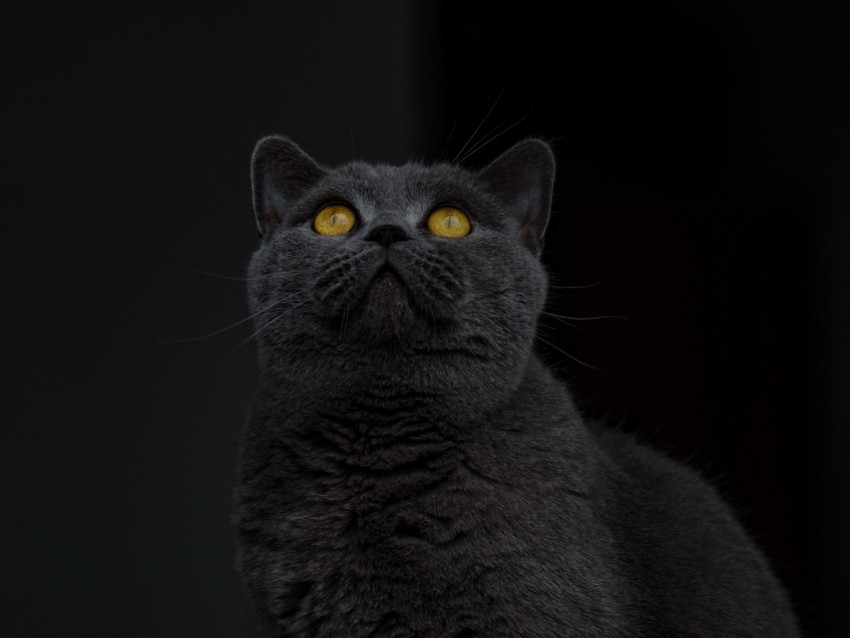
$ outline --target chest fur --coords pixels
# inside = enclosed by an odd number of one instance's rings
[[[254,593],[270,601],[267,607],[278,620],[291,616],[309,623],[332,617],[334,623],[354,619],[372,628],[363,636],[392,621],[408,628],[429,628],[437,633],[398,633],[402,635],[450,636],[467,628],[477,633],[459,635],[518,635],[529,614],[556,614],[564,627],[564,600],[572,599],[591,609],[610,596],[601,589],[607,568],[590,548],[595,541],[588,500],[551,478],[553,458],[564,458],[551,443],[546,448],[551,458],[521,465],[518,459],[533,459],[523,438],[465,437],[445,424],[420,417],[386,416],[370,421],[333,417],[304,422],[291,421],[286,436],[268,437],[258,449],[256,470],[243,486],[242,530],[250,529],[242,560]],[[326,635],[358,635],[339,625]],[[594,574],[594,582],[586,582],[582,574]]]

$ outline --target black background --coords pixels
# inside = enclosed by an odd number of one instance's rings
[[[530,1],[505,11],[478,2],[244,3],[223,11],[204,6],[111,5],[100,9],[38,3],[2,15],[3,124],[0,160],[3,250],[2,377],[0,411],[4,474],[2,636],[252,636],[248,608],[233,568],[234,537],[229,521],[239,430],[256,375],[250,322],[219,332],[247,316],[241,277],[256,240],[250,204],[248,158],[258,136],[287,133],[322,162],[458,158],[478,167],[522,137],[535,134],[553,143],[560,167],[545,259],[555,285],[593,287],[553,289],[549,311],[572,316],[622,315],[628,318],[574,322],[581,331],[548,317],[541,327],[540,353],[572,384],[586,413],[618,423],[705,472],[733,504],[790,589],[809,636],[843,636],[849,633],[848,385],[850,151],[850,15],[837,3],[563,3],[560,15]]]

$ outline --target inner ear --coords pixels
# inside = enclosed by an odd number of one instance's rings
[[[542,250],[543,238],[550,214],[555,168],[555,160],[550,147],[542,140],[530,139],[516,144],[479,172],[479,177],[491,192],[495,194],[505,207],[509,223],[514,229],[520,241],[536,255]]]
[[[270,136],[262,139],[257,143],[252,158],[253,205],[258,229],[261,238],[269,238],[290,210],[294,202],[300,198],[325,175],[325,170],[288,138],[281,136]]]

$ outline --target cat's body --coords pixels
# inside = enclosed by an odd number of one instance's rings
[[[553,165],[550,150],[539,142],[522,142],[478,174],[449,165],[389,167],[354,164],[335,170],[322,169],[285,138],[263,140],[254,158],[255,204],[264,242],[252,261],[250,296],[260,332],[261,387],[246,426],[237,518],[241,536],[239,565],[259,612],[265,636],[408,638],[530,637],[799,636],[787,599],[761,556],[713,490],[691,471],[620,434],[582,421],[566,389],[532,353],[536,321],[545,299],[546,279],[537,257],[548,214]],[[462,237],[435,236],[428,224],[434,210],[445,206],[468,214],[472,230]],[[357,214],[355,226],[338,235],[320,235],[314,217],[324,207],[343,203]]]

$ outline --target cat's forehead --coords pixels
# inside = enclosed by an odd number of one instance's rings
[[[402,206],[437,199],[445,199],[474,197],[478,186],[473,174],[462,168],[446,164],[427,165],[423,164],[408,164],[397,166],[353,162],[333,170],[328,173],[322,184],[324,188],[338,192],[342,195],[373,202],[380,202]]]

